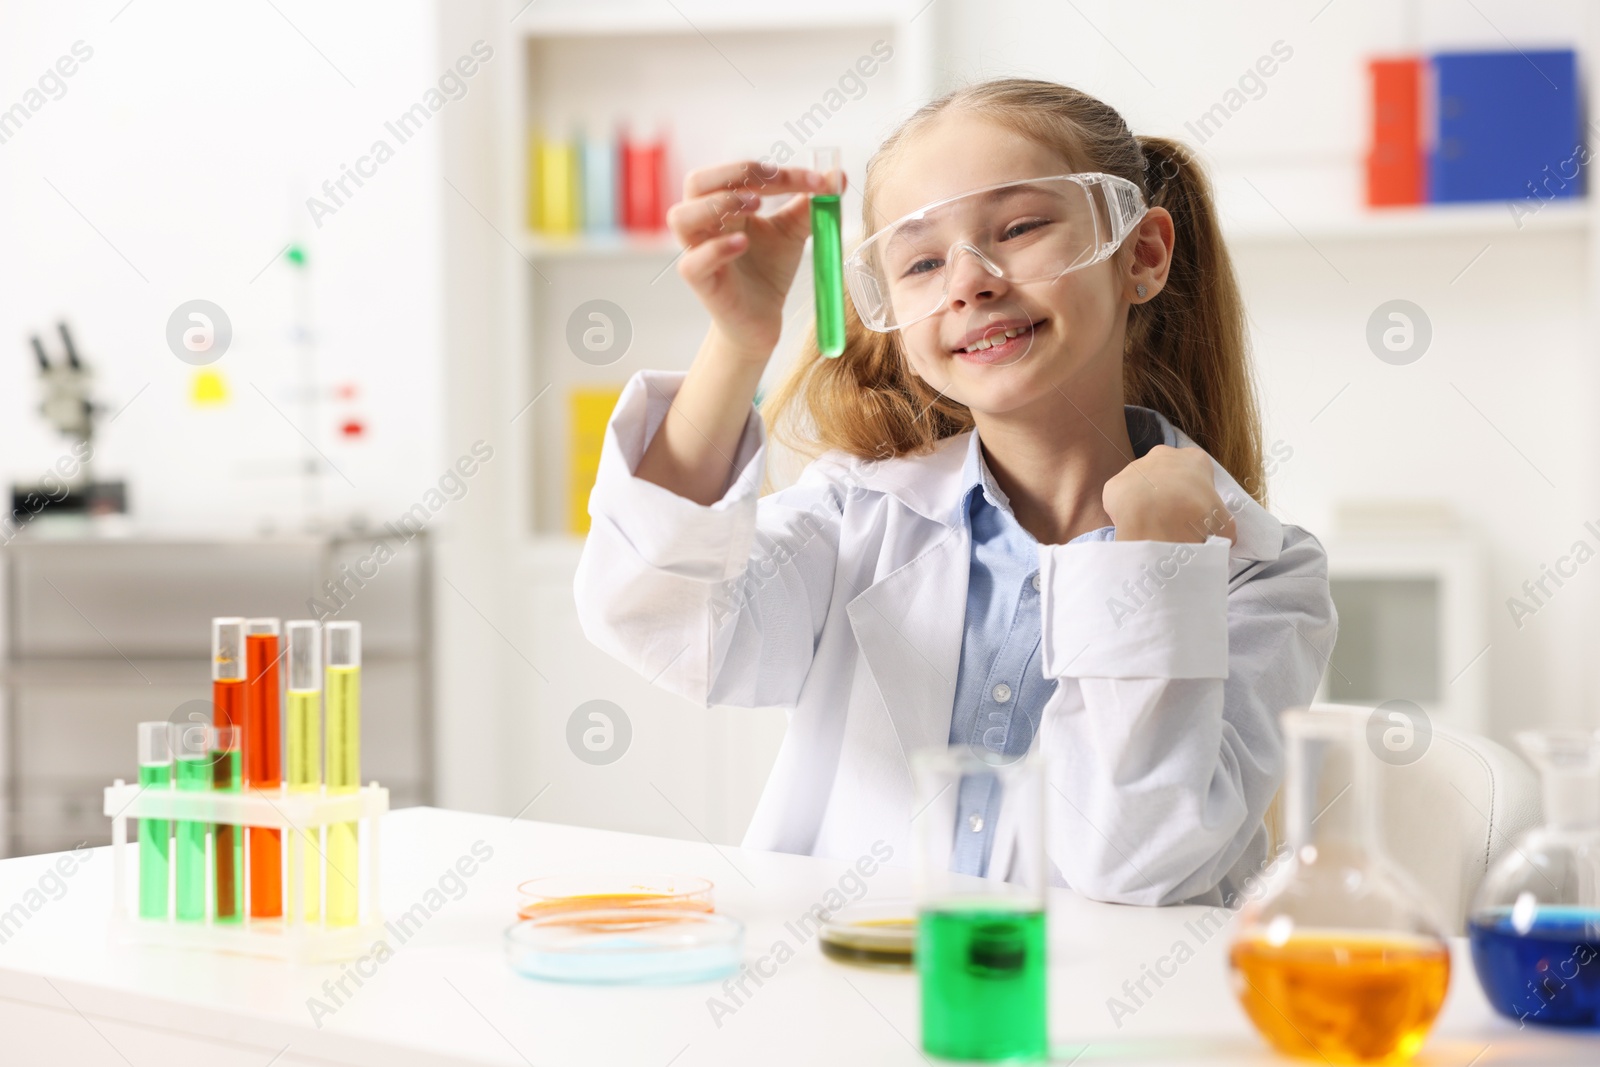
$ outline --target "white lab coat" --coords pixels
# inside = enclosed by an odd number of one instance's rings
[[[712,506],[701,506],[632,474],[682,380],[682,373],[642,371],[629,381],[611,418],[589,507],[593,523],[576,573],[575,592],[580,622],[590,641],[658,684],[699,704],[789,708],[788,730],[743,845],[854,861],[881,838],[909,863],[913,791],[908,754],[947,743],[962,643],[970,550],[958,483],[969,435],[950,438],[928,454],[869,463],[833,452],[810,464],[794,486],[758,499],[766,462],[765,428],[753,409],[740,442],[730,487]],[[1276,713],[1312,699],[1333,645],[1337,625],[1321,547],[1311,535],[1275,520],[1214,462],[1215,487],[1236,518],[1237,538],[1189,545],[1133,541],[1040,546],[1043,670],[1060,681],[1043,712],[1035,743],[1051,761],[1047,850],[1054,880],[1092,898],[1130,903],[1221,902],[1267,857],[1264,812],[1281,781],[1283,758]],[[1179,447],[1199,447],[1179,432]]]

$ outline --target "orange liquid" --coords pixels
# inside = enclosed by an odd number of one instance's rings
[[[1364,937],[1306,934],[1294,936],[1278,947],[1256,937],[1234,944],[1230,955],[1236,992],[1255,1026],[1275,1048],[1286,1054],[1336,1063],[1403,1063],[1418,1051],[1442,1005],[1449,984],[1450,962],[1447,947],[1433,941],[1407,937]]]
[[[218,823],[214,828],[214,882],[217,920],[240,919],[243,897],[241,884],[244,877],[244,855],[239,842],[244,828]],[[245,682],[237,679],[213,680],[213,725],[217,727],[233,727],[242,732],[244,724],[244,706]],[[214,764],[214,774],[222,771],[231,775],[235,762],[224,760]],[[214,789],[238,789],[241,784],[230,779],[227,783],[214,779]]]
[[[246,785],[276,794],[282,783],[280,735],[279,636],[271,634],[250,634],[246,636],[247,669],[243,750]],[[249,861],[250,913],[253,917],[282,917],[282,832],[276,828],[247,827]]]
[[[528,901],[519,908],[518,914],[521,919],[539,918],[583,911],[665,907],[680,910],[711,912],[713,908],[710,902],[702,899],[661,893],[637,892],[626,893],[582,894]],[[605,925],[612,921],[624,921],[620,917],[616,920],[598,920],[594,925]]]

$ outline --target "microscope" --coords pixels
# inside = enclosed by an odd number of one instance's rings
[[[105,409],[93,401],[90,392],[91,372],[80,357],[66,322],[57,324],[64,352],[53,362],[38,334],[30,338],[44,390],[40,412],[70,444],[69,449],[44,471],[36,484],[11,487],[11,511],[2,525],[12,532],[46,511],[53,516],[96,516],[126,513],[126,489],[124,481],[98,482],[92,476],[95,422]]]

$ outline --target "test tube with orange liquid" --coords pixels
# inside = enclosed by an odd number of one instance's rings
[[[280,626],[277,618],[256,618],[245,621],[246,668],[244,742],[244,780],[248,789],[276,793],[282,785],[282,760],[280,726]],[[252,918],[278,918],[282,916],[282,831],[276,828],[248,826],[249,911]]]
[[[213,725],[219,731],[233,731],[219,736],[237,738],[245,723],[246,656],[245,619],[238,617],[217,617],[212,620],[213,644]],[[213,837],[213,880],[216,922],[237,922],[243,917],[245,868],[243,827],[217,823]],[[235,752],[234,757],[221,763],[231,775],[239,772],[239,761]],[[241,788],[240,780],[230,779],[228,786],[233,789]],[[216,767],[212,767],[214,785]]]

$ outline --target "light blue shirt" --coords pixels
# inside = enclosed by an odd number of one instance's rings
[[[967,744],[983,758],[1009,763],[1023,756],[1032,744],[1046,704],[1059,683],[1043,674],[1040,652],[1042,622],[1037,541],[1016,520],[1007,499],[984,461],[977,431],[972,433],[962,475],[971,550],[963,642],[949,738],[951,745]],[[985,876],[999,807],[998,784],[993,775],[967,775],[962,781],[958,798],[952,870]],[[1130,438],[1139,457],[1164,438],[1158,421],[1145,408],[1125,408]],[[1069,543],[1115,540],[1115,526],[1105,526],[1074,537]]]

